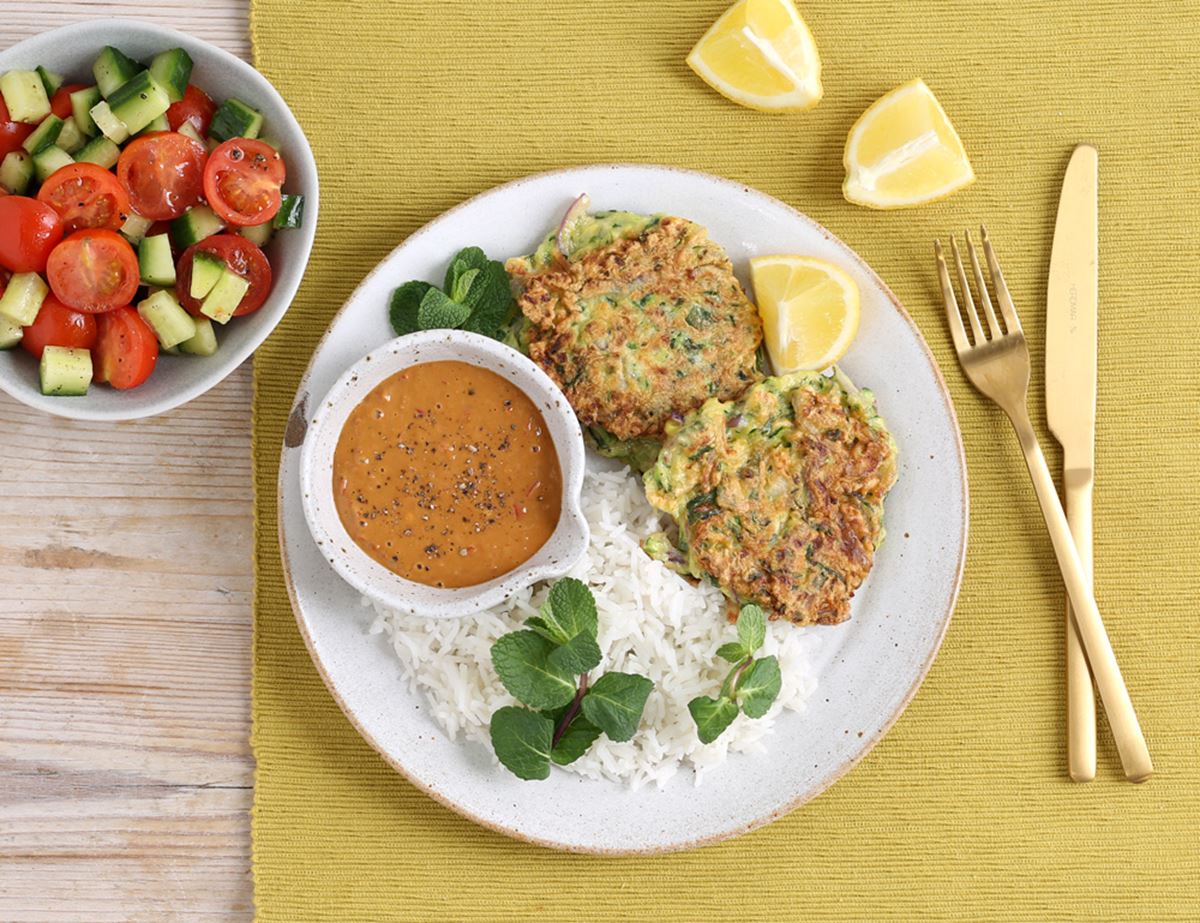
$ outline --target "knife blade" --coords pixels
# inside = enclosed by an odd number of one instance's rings
[[[1091,145],[1076,146],[1064,177],[1054,233],[1047,290],[1046,366],[1046,406],[1049,428],[1063,447],[1066,508],[1071,529],[1089,580],[1092,572],[1092,535],[1091,520],[1096,412],[1098,285],[1098,151]],[[1068,746],[1068,775],[1077,782],[1089,781],[1095,777],[1095,705],[1091,676],[1068,604],[1066,621]]]

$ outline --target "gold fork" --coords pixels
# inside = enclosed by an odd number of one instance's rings
[[[1007,414],[1019,438],[1074,611],[1074,616],[1114,737],[1127,779],[1141,783],[1153,773],[1151,758],[1099,612],[1085,576],[1061,503],[1027,413],[1027,391],[1030,374],[1030,356],[1020,323],[985,227],[981,227],[982,245],[1005,326],[1000,326],[969,231],[964,236],[986,324],[981,323],[956,239],[951,236],[951,249],[973,339],[968,339],[940,241],[935,241],[936,258],[952,339],[962,367],[973,385]]]

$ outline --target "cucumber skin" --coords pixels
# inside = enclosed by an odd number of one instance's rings
[[[182,100],[193,69],[193,60],[183,48],[175,48],[159,53],[151,62],[149,70],[166,91],[171,102],[178,102]]]

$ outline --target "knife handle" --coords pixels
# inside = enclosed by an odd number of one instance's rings
[[[1068,745],[1068,768],[1070,778],[1077,782],[1090,782],[1096,775],[1096,708],[1091,673],[1072,613],[1069,598],[1065,607]],[[1089,588],[1092,581],[1092,499],[1093,477],[1090,469],[1068,469],[1064,471],[1067,518]]]

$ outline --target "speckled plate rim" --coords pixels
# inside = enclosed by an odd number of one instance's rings
[[[752,832],[798,809],[834,785],[863,760],[896,723],[920,688],[939,652],[956,605],[965,564],[969,524],[969,497],[966,460],[958,419],[942,371],[917,325],[897,296],[860,255],[819,223],[786,203],[745,184],[708,173],[671,166],[618,162],[577,166],[531,174],[490,189],[458,203],[405,238],[364,277],[332,319],[316,345],[301,378],[285,430],[276,485],[277,538],[284,581],[300,635],[325,686],[353,727],[388,765],[427,796],[474,823],[514,839],[563,852],[613,857],[659,855],[703,847]],[[345,702],[319,656],[303,614],[292,573],[284,529],[284,487],[288,472],[287,453],[303,446],[314,361],[349,308],[369,282],[405,248],[461,211],[502,190],[508,190],[553,177],[565,177],[598,169],[621,170],[653,170],[692,176],[727,188],[731,194],[746,194],[786,210],[838,249],[873,281],[898,316],[910,327],[933,376],[954,436],[955,460],[961,493],[961,532],[956,538],[957,549],[952,584],[926,657],[893,712],[882,720],[873,734],[863,737],[857,751],[832,770],[821,783],[753,821],[711,835],[644,848],[586,847],[535,836],[472,812],[444,793],[412,774],[377,741]]]

